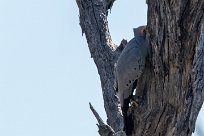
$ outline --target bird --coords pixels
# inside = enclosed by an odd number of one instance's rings
[[[115,69],[116,87],[116,89],[118,92],[120,103],[124,119],[125,126],[127,127],[128,123],[127,121],[128,119],[127,112],[129,108],[130,100],[132,96],[137,83],[137,79],[139,79],[142,74],[145,67],[146,57],[147,59],[148,54],[149,46],[148,42],[146,38],[146,26],[141,26],[133,29],[134,33],[134,38],[131,39],[127,44],[123,50],[118,58]],[[128,131],[130,130],[125,130]]]

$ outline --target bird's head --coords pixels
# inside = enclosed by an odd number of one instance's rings
[[[146,30],[147,32],[146,26],[140,26],[136,28],[133,28],[134,34],[134,36],[144,36],[145,38],[146,34]]]

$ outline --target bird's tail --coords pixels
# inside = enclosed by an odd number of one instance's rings
[[[127,136],[131,135],[134,128],[134,123],[132,117],[132,115],[130,114],[128,114],[128,112],[130,100],[129,98],[128,98],[124,100],[124,107],[122,107],[123,114],[124,120],[124,127],[125,125],[124,130],[125,131]]]

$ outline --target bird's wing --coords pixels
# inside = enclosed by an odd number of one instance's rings
[[[118,75],[117,73],[118,87],[119,90],[124,89],[126,90],[130,85],[134,83],[134,81],[140,77],[143,71],[145,63],[145,56],[140,52],[139,48],[135,47],[134,47],[125,54],[120,54],[122,55],[118,62],[117,68],[116,68]]]

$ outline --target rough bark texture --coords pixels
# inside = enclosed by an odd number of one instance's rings
[[[148,24],[149,39],[151,47],[151,54],[149,58],[144,72],[138,83],[136,96],[140,98],[139,107],[132,107],[131,110],[132,116],[134,123],[134,130],[132,135],[137,136],[190,136],[194,130],[196,118],[204,100],[204,27],[201,26],[204,22],[204,0],[153,0],[147,1],[148,5]],[[80,23],[83,33],[85,33],[90,52],[98,69],[98,72],[100,76],[105,108],[108,117],[107,124],[112,128],[109,133],[104,134],[100,133],[100,135],[117,135],[116,131],[121,133],[124,125],[119,102],[113,87],[114,83],[114,64],[117,58],[124,46],[123,44],[117,48],[112,42],[108,28],[107,17],[107,10],[111,8],[114,0],[76,0],[79,8],[80,18]]]
[[[116,47],[112,42],[108,28],[107,17],[107,12],[106,3],[108,3],[104,0],[77,0],[78,8],[79,6],[80,18],[80,23],[82,30],[83,33],[85,33],[90,52],[98,69],[98,72],[100,76],[103,95],[104,101],[104,105],[107,115],[108,120],[107,121],[108,123],[116,132],[121,130],[123,127],[123,119],[120,107],[118,97],[117,99],[116,93],[113,87],[114,81],[114,61],[115,63],[114,55],[115,57],[114,52],[116,48]],[[110,3],[110,0],[107,2]]]

